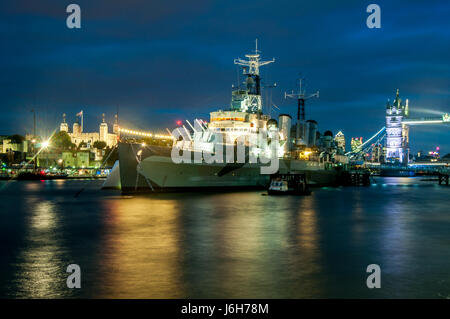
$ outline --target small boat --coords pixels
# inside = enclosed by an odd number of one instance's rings
[[[310,195],[311,191],[308,187],[306,180],[306,176],[303,174],[277,174],[271,178],[270,187],[269,185],[268,194],[271,195]]]

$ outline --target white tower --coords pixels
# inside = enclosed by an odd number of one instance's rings
[[[66,115],[67,114],[63,113],[63,121],[60,125],[60,131],[64,131],[68,133],[69,130],[68,123],[66,123]]]
[[[79,123],[77,122],[76,121],[73,125],[73,132],[74,136],[80,135],[81,133],[81,127]]]

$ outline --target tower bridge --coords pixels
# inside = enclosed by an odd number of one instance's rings
[[[425,118],[413,119],[409,118],[409,105],[408,98],[404,104],[399,95],[399,91],[397,88],[396,97],[392,105],[388,101],[386,107],[386,153],[385,162],[408,164],[409,158],[409,131],[411,125],[425,125],[446,124],[450,124],[450,116],[448,113],[444,114],[439,118]]]
[[[370,151],[373,145],[377,145],[384,141],[385,149],[385,163],[395,163],[407,165],[409,161],[409,136],[410,126],[421,125],[441,125],[450,124],[450,116],[447,112],[440,117],[430,118],[409,118],[409,102],[407,98],[404,103],[399,95],[399,90],[397,89],[395,100],[392,104],[388,101],[386,105],[386,125],[355,150],[347,153],[351,160],[357,159],[361,159],[363,155]]]

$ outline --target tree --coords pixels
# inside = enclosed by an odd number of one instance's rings
[[[108,145],[103,141],[96,141],[93,143],[93,147],[99,149],[103,149]]]
[[[52,136],[50,143],[51,146],[59,150],[68,150],[72,148],[73,144],[69,135],[64,131],[60,131]]]
[[[444,156],[443,157],[443,158],[448,159],[450,159],[450,153],[449,153]]]

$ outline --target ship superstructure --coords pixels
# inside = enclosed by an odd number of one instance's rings
[[[288,149],[284,145],[288,143],[288,135],[278,131],[278,123],[262,112],[262,105],[260,67],[274,62],[276,60],[262,61],[257,46],[254,53],[245,55],[246,59],[239,58],[234,60],[234,63],[242,67],[244,79],[243,83],[233,88],[231,95],[231,102],[228,110],[217,110],[210,113],[210,118],[209,122],[196,119],[193,126],[188,120],[187,122],[192,131],[188,130],[185,126],[180,127],[175,131],[176,137],[183,137],[173,145],[179,149],[214,153],[217,147],[221,147],[225,144],[235,144],[239,140],[252,144],[250,150],[255,157],[262,156],[270,157],[273,149],[277,149],[277,157],[283,157]],[[261,142],[260,134],[266,135],[269,139],[269,143]],[[273,141],[278,143],[275,147],[269,144]],[[221,142],[217,141],[217,135],[221,135]]]

